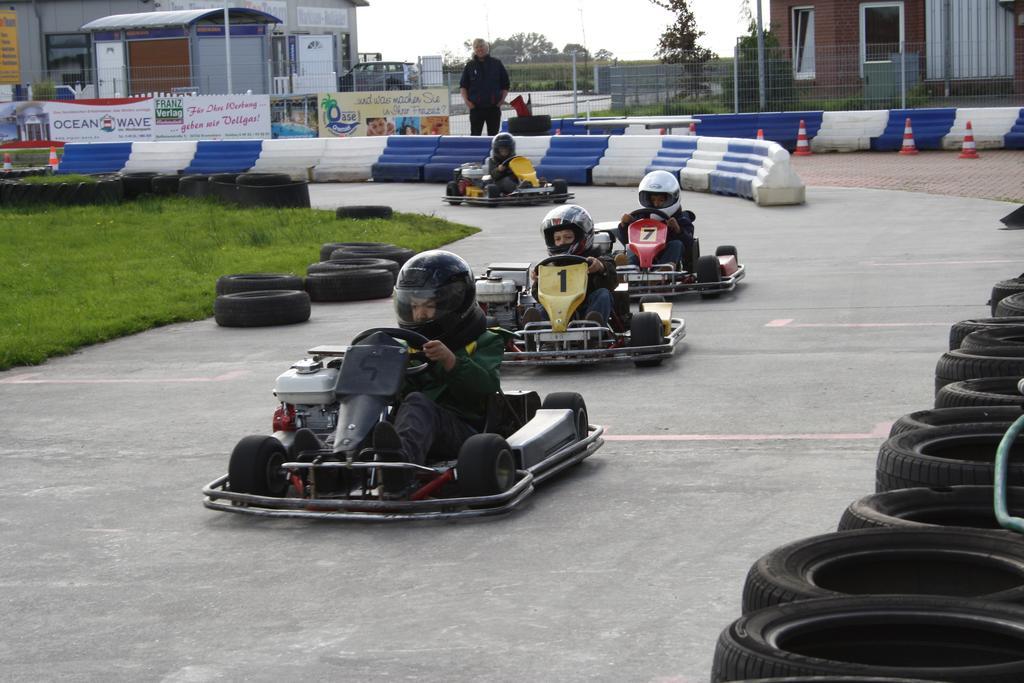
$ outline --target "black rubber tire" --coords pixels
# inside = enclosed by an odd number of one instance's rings
[[[218,325],[228,327],[256,327],[295,324],[309,319],[311,310],[309,295],[305,291],[275,290],[240,292],[217,296],[214,305],[214,317]]]
[[[349,246],[340,246],[329,254],[332,259],[336,255],[349,254],[366,258],[377,258],[391,260],[397,263],[401,266],[413,256],[417,253],[410,249],[393,245],[388,245],[379,247]]]
[[[368,219],[375,218],[390,219],[393,215],[393,209],[389,206],[381,206],[369,205],[361,206],[357,205],[336,207],[336,218],[341,219]]]
[[[496,199],[500,197],[501,193],[500,189],[497,184],[493,183],[485,186],[485,193],[487,198],[492,199]]]
[[[570,392],[555,392],[545,396],[541,405],[541,409],[570,409],[573,413],[576,427],[577,441],[586,438],[589,433],[589,417],[585,401],[580,393]]]
[[[280,469],[280,465],[288,461],[288,452],[276,437],[259,435],[251,435],[243,438],[234,448],[229,461],[228,484],[230,491],[264,496],[283,497],[288,489],[289,481]]]
[[[630,330],[629,347],[653,346],[663,344],[662,323],[659,314],[652,312],[637,312],[630,319]],[[661,364],[663,359],[659,358],[647,360],[637,358],[634,362],[635,367],[653,367]]]
[[[996,328],[975,331],[966,336],[962,341],[959,350],[973,355],[1005,357],[1024,357],[1024,327],[1012,326],[1005,326]]]
[[[698,257],[696,263],[696,277],[698,283],[719,283],[721,280],[721,274],[720,265],[717,257],[708,255]],[[702,298],[711,298],[716,297],[721,293],[716,290],[705,291],[701,290],[700,294]]]
[[[446,185],[446,191],[445,193],[447,197],[459,197],[461,196],[458,190],[458,183],[455,181],[448,181]]]
[[[655,295],[649,294],[641,296],[639,303],[642,306],[647,303],[661,303],[665,302],[665,297],[661,295]]]
[[[902,416],[894,422],[888,436],[892,436],[916,429],[954,424],[987,423],[995,423],[1007,426],[1024,413],[1020,407],[1004,406],[961,406],[944,408],[919,410]]]
[[[332,242],[322,244],[320,251],[320,261],[326,261],[330,259],[333,252],[337,249],[344,247],[354,246],[361,247],[389,247],[396,246],[390,243],[376,242]]]
[[[153,194],[152,179],[160,174],[154,172],[129,172],[122,175],[122,182],[124,189],[124,198],[131,200],[147,194]]]
[[[937,595],[1024,604],[1024,543],[1008,544],[1006,535],[983,530],[953,527],[863,529],[834,532],[795,541],[776,548],[759,558],[748,571],[742,594],[742,614],[800,600],[859,595]]]
[[[400,268],[396,262],[385,259],[369,258],[344,254],[345,255],[308,265],[307,274],[319,272],[327,272],[343,270],[385,269],[392,273],[396,278]]]
[[[731,245],[721,245],[716,248],[715,256],[731,256],[735,257],[738,263],[738,252],[736,247]]]
[[[1024,378],[1024,356],[980,355],[964,351],[960,349],[943,353],[936,365],[935,376],[935,387],[936,393],[945,385],[954,382],[983,378],[1015,376]]]
[[[563,195],[568,193],[568,185],[566,181],[562,179],[556,179],[552,181],[552,189],[554,194],[559,195]],[[559,204],[563,204],[567,201],[567,197],[556,199],[555,198],[554,203]]]
[[[1000,300],[997,304],[993,315],[997,317],[1020,316],[1024,316],[1024,292],[1008,295]]]
[[[1024,608],[1013,604],[932,596],[883,596],[826,598],[793,602],[750,613],[733,622],[720,635],[713,658],[711,681],[717,683],[758,677],[842,674],[936,680],[959,683],[1018,683],[1024,679]]]
[[[312,301],[324,302],[357,301],[389,297],[393,290],[395,279],[390,271],[381,269],[360,269],[351,271],[339,270],[309,274],[306,279],[306,289]]]
[[[152,193],[157,196],[173,196],[178,194],[180,180],[181,176],[174,174],[160,174],[153,177],[151,183]]]
[[[993,287],[989,301],[987,302],[990,306],[992,315],[996,315],[997,306],[1000,301],[1008,296],[1018,293],[1024,292],[1024,274],[1017,277],[997,282]]]
[[[225,275],[218,278],[215,290],[217,295],[229,294],[238,292],[283,290],[303,290],[303,279],[293,274],[275,273],[245,273]]]
[[[962,485],[992,485],[996,449],[1005,432],[997,423],[961,424],[918,429],[889,438],[881,445],[876,463],[876,492],[905,488],[926,487],[940,488]],[[1006,482],[1011,486],[1024,486],[1024,443],[1019,440],[1011,446]]]
[[[219,173],[209,175],[207,193],[221,201],[231,204],[237,204],[237,185],[236,180],[239,174],[235,173]]]
[[[294,183],[290,175],[281,173],[249,172],[239,174],[236,180],[236,184],[240,186],[269,187],[285,185],[289,185]]]
[[[1005,326],[1019,325],[1024,329],[1024,316],[1010,316],[993,318],[971,319],[960,321],[951,326],[949,338],[949,350],[955,350],[959,348],[964,338],[969,334],[976,331],[988,329],[994,329]]]
[[[936,393],[935,408],[948,408],[974,406],[1006,406],[1019,407],[1024,405],[1024,399],[1019,390],[1020,376],[1010,376],[1006,377],[991,377],[947,383]]]
[[[468,497],[496,495],[505,492],[515,484],[516,476],[516,461],[511,448],[503,437],[489,432],[471,435],[462,445],[458,454],[456,473],[461,495]]]
[[[550,115],[536,115],[532,116],[522,116],[510,117],[508,120],[508,132],[513,135],[546,135],[550,133],[552,125]]]
[[[307,181],[301,181],[287,184],[269,185],[236,185],[235,194],[235,201],[243,207],[282,208],[311,208]]]
[[[204,174],[191,174],[184,175],[179,179],[178,190],[179,195],[184,196],[198,198],[207,196],[209,193],[209,176]]]
[[[905,527],[917,528],[940,527],[958,527],[991,530],[1001,530],[993,510],[993,486],[957,486],[942,488],[908,488],[870,494],[850,504],[842,516],[838,526],[839,531],[868,528],[882,528]],[[1024,487],[1007,487],[1007,504],[1011,515],[1024,518]],[[1015,532],[999,532],[1011,535]]]

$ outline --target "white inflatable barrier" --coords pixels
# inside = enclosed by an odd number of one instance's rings
[[[319,163],[313,169],[313,179],[317,182],[351,182],[366,181],[371,178],[373,165],[381,155],[388,139],[387,135],[371,137],[331,138],[325,139],[323,153]]]
[[[594,185],[633,185],[639,183],[661,148],[662,142],[661,136],[633,135],[610,135],[607,150],[596,167],[592,169],[592,181]]]
[[[321,162],[328,139],[324,138],[291,138],[268,140],[263,141],[261,153],[251,170],[256,172],[288,173],[295,181],[312,179],[312,170]]]
[[[516,146],[516,154],[522,156],[529,158],[536,165],[546,155],[551,143],[551,136],[519,136],[515,138]]]
[[[197,149],[197,141],[149,141],[132,143],[131,153],[122,170],[123,173],[142,172],[152,172],[168,174],[176,174],[190,165]]]
[[[805,201],[805,186],[791,167],[789,153],[777,143],[737,138],[698,137],[696,150],[679,173],[680,186],[685,190],[735,195],[751,199],[761,206],[800,204]]]
[[[812,152],[847,152],[871,149],[871,138],[881,136],[886,128],[889,116],[889,110],[869,110],[865,111],[824,112],[821,126],[810,142]]]
[[[966,108],[958,108],[951,130],[942,140],[942,149],[957,150],[962,148],[967,122],[971,122],[976,149],[1002,149],[1006,137],[1020,115],[1021,107]]]

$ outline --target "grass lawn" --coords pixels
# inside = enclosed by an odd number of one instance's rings
[[[334,212],[309,209],[237,209],[214,202],[175,197],[143,199],[112,206],[13,208],[0,207],[0,286],[5,294],[0,313],[0,369],[37,363],[83,346],[174,322],[202,319],[212,315],[216,279],[223,274],[250,272],[291,272],[303,276],[307,265],[318,260],[320,244],[335,241],[385,241],[419,251],[462,239],[478,229],[419,214],[395,214],[394,219],[336,220]]]

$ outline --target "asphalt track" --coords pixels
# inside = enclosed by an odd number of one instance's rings
[[[200,487],[225,472],[229,451],[242,435],[270,431],[273,379],[312,345],[346,341],[363,328],[393,322],[389,300],[314,306],[311,322],[297,326],[248,330],[220,328],[211,320],[163,327],[31,367],[0,373],[0,428],[6,436],[0,517],[0,678],[5,680],[204,681],[390,680],[707,681],[717,634],[738,616],[744,575],[755,559],[784,542],[833,530],[848,503],[873,490],[875,456],[890,422],[907,412],[932,406],[934,365],[946,346],[949,326],[957,320],[988,316],[986,301],[993,282],[1021,273],[1022,232],[999,230],[1008,203],[880,190],[810,187],[805,206],[762,208],[741,199],[687,193],[705,254],[719,244],[735,244],[749,274],[736,291],[716,300],[676,299],[689,333],[673,359],[653,370],[621,365],[575,370],[508,370],[505,387],[580,391],[587,400],[592,421],[607,426],[608,442],[595,456],[544,487],[507,518],[471,523],[360,525],[261,520],[207,511],[201,504]],[[537,260],[542,254],[539,221],[549,207],[451,208],[440,201],[441,186],[352,184],[311,187],[316,206],[388,203],[398,210],[434,213],[484,229],[452,247],[477,267],[493,260]],[[577,200],[602,221],[635,207],[630,189],[576,187]]]

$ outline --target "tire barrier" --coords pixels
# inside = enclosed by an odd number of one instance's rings
[[[278,185],[247,185],[237,184],[234,202],[243,207],[254,208],[311,208],[307,181],[301,181]]]
[[[189,197],[197,198],[206,197],[209,193],[209,176],[200,174],[182,175],[179,180],[178,191],[179,195]]]
[[[367,205],[363,206],[355,205],[349,206],[341,206],[336,209],[336,218],[341,219],[364,219],[379,218],[388,219],[393,216],[393,211],[391,207],[387,206],[381,206]]]
[[[964,344],[969,344],[973,336],[986,335],[999,330],[973,332],[965,337],[959,349],[943,353],[936,365],[935,376],[935,394],[946,384],[967,380],[995,377],[1005,377],[1009,376],[1024,377],[1024,353],[1008,344],[1004,347],[986,346],[973,351],[964,349]]]
[[[997,306],[1000,301],[1006,297],[1013,294],[1024,292],[1024,273],[1021,276],[997,282],[993,287],[990,298],[988,302],[993,316],[997,315]]]
[[[178,194],[180,181],[180,176],[173,174],[161,174],[153,177],[151,183],[152,194],[159,196],[174,196]]]
[[[945,384],[936,395],[935,408],[942,409],[971,406],[1008,407],[1021,408],[1024,404],[1024,398],[1019,389],[1020,376],[1008,376],[1006,377],[988,377]]]
[[[248,291],[219,295],[214,301],[214,317],[217,324],[226,327],[257,327],[295,324],[309,319],[311,310],[309,295],[305,291],[274,290],[270,291]]]
[[[25,206],[41,204],[70,205],[76,206],[85,205],[117,203],[123,199],[124,193],[121,179],[115,176],[99,178],[95,183],[64,183],[30,184],[14,180],[0,180],[0,205],[9,206]]]
[[[235,173],[218,173],[209,175],[208,180],[208,195],[228,204],[235,204],[237,196],[237,185],[236,180],[239,174]]]
[[[347,254],[371,258],[378,258],[391,260],[402,265],[417,252],[413,250],[393,245],[375,246],[342,246],[331,252],[331,256]]]
[[[997,447],[1005,432],[995,423],[949,425],[912,430],[887,439],[880,447],[876,463],[876,492],[905,488],[928,487],[939,488],[962,485],[992,485],[994,475],[994,460]],[[1010,486],[1024,486],[1024,443],[1018,442],[1010,448],[1010,460],[1006,480]]]
[[[911,528],[936,527],[959,527],[994,530],[998,533],[1011,534],[1015,532],[1003,532],[995,517],[993,507],[993,487],[964,485],[945,488],[910,488],[870,494],[850,504],[841,517],[838,527],[839,531],[868,528],[906,527]],[[1010,486],[1007,492],[1008,504],[1011,515],[1024,517],[1024,488]]]
[[[330,302],[353,301],[385,298],[391,296],[395,280],[391,272],[383,269],[358,269],[354,270],[334,270],[310,273],[306,278],[306,289],[312,302]]]
[[[901,417],[891,426],[889,437],[919,428],[960,424],[983,423],[995,423],[1006,428],[1017,418],[1024,414],[1022,407],[1006,406],[972,405],[970,406],[948,407],[915,411]],[[1020,403],[1024,403],[1023,396]]]
[[[130,172],[122,174],[122,180],[124,188],[124,198],[128,200],[132,200],[144,195],[153,193],[152,180],[159,174],[155,172]]]
[[[370,258],[344,253],[337,257],[309,265],[307,269],[307,274],[318,272],[326,272],[342,270],[355,270],[378,269],[388,270],[396,279],[400,268],[397,262],[388,259]]]
[[[1005,316],[999,317],[963,320],[953,324],[950,329],[949,342],[949,350],[955,350],[959,348],[964,338],[972,332],[999,327],[1010,326],[1020,326],[1024,330],[1024,316]]]
[[[995,316],[999,317],[1014,316],[1024,316],[1024,292],[1011,294],[1001,299],[996,305]]]
[[[330,259],[333,252],[338,249],[351,246],[364,247],[388,247],[395,246],[389,243],[377,242],[331,242],[322,244],[320,251],[320,261],[326,261]]]
[[[292,274],[272,273],[246,273],[220,276],[217,280],[215,290],[217,295],[254,291],[289,290],[304,290],[302,278]]]

